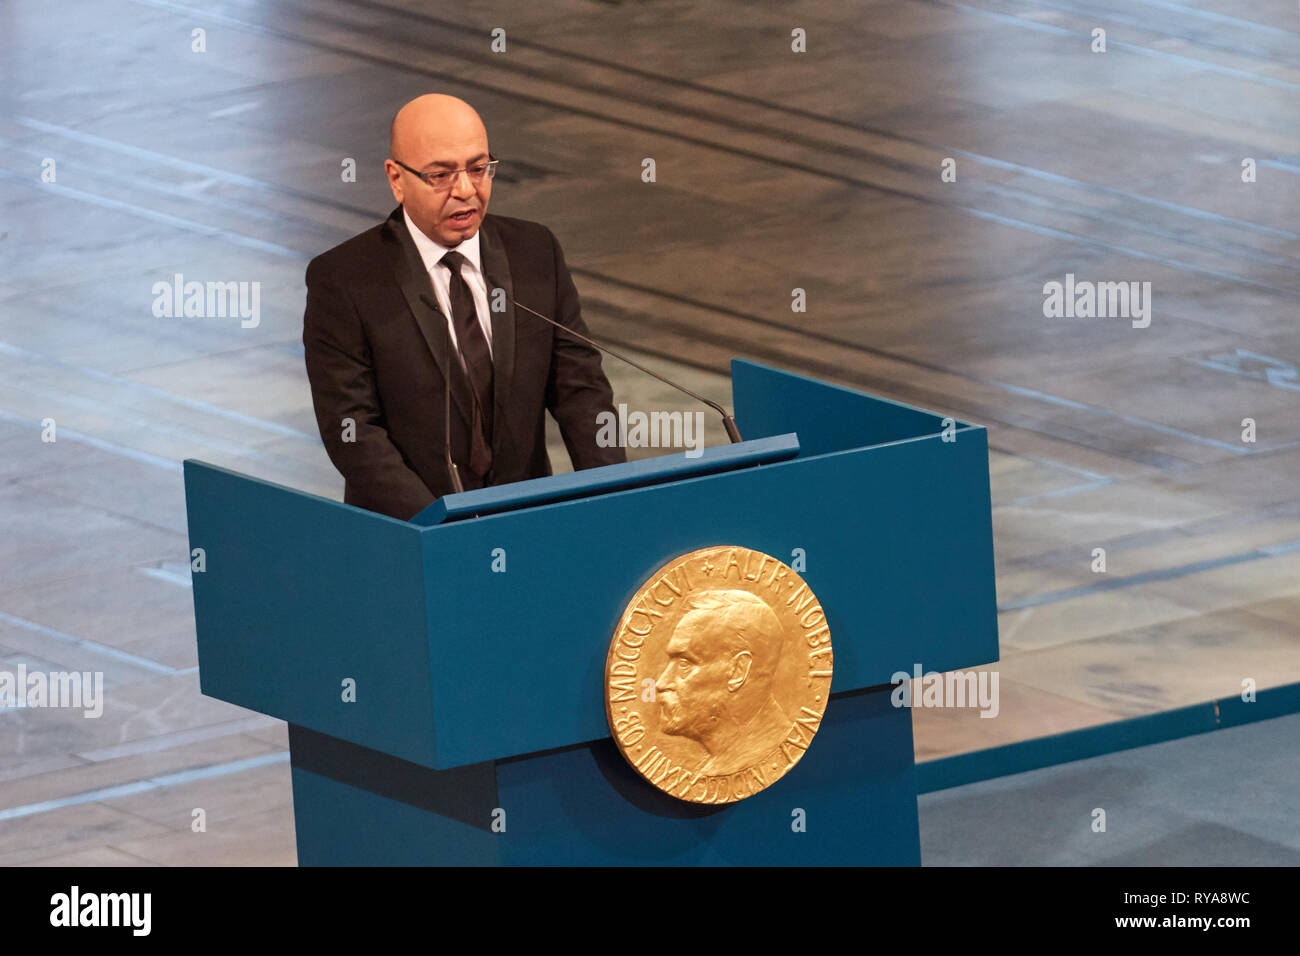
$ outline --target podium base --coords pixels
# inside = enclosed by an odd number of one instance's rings
[[[766,790],[734,804],[707,806],[680,801],[655,789],[630,768],[609,739],[497,761],[439,771],[291,724],[289,735],[299,865],[644,865],[648,866],[801,865],[920,865],[920,851],[910,710],[891,706],[891,685],[833,696],[818,734],[796,767]]]

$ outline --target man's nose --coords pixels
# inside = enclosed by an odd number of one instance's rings
[[[475,186],[469,175],[468,170],[462,169],[453,174],[454,176],[452,193],[458,198],[467,198],[476,192]]]

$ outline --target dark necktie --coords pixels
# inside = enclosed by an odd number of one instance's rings
[[[469,466],[483,482],[491,466],[491,447],[493,424],[493,365],[487,341],[478,319],[472,293],[461,273],[461,268],[467,260],[464,255],[450,250],[439,260],[451,271],[449,297],[453,321],[463,365],[469,378],[474,398],[474,410],[471,434],[471,455]]]

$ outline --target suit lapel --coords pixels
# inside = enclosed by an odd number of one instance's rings
[[[469,428],[472,403],[467,376],[459,366],[459,358],[449,351],[450,337],[447,327],[447,319],[441,311],[426,304],[421,298],[422,294],[436,304],[431,280],[405,224],[402,207],[398,206],[385,223],[384,236],[393,273],[411,312],[444,380],[449,380],[453,403],[465,426]],[[494,337],[496,332],[494,315]]]
[[[485,215],[480,230],[480,252],[487,289],[492,332],[494,410],[493,449],[494,458],[510,447],[509,425],[507,416],[515,359],[515,317],[514,296],[509,263],[504,245],[498,233],[495,218]],[[497,289],[503,290],[504,300],[502,311],[497,311],[495,306],[499,300]]]

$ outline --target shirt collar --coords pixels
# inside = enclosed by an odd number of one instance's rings
[[[472,237],[453,247],[445,246],[425,235],[416,225],[403,206],[403,215],[406,225],[420,255],[427,272],[431,273],[446,252],[454,250],[464,256],[481,275],[482,273],[480,246],[479,240],[482,229],[482,223]]]

